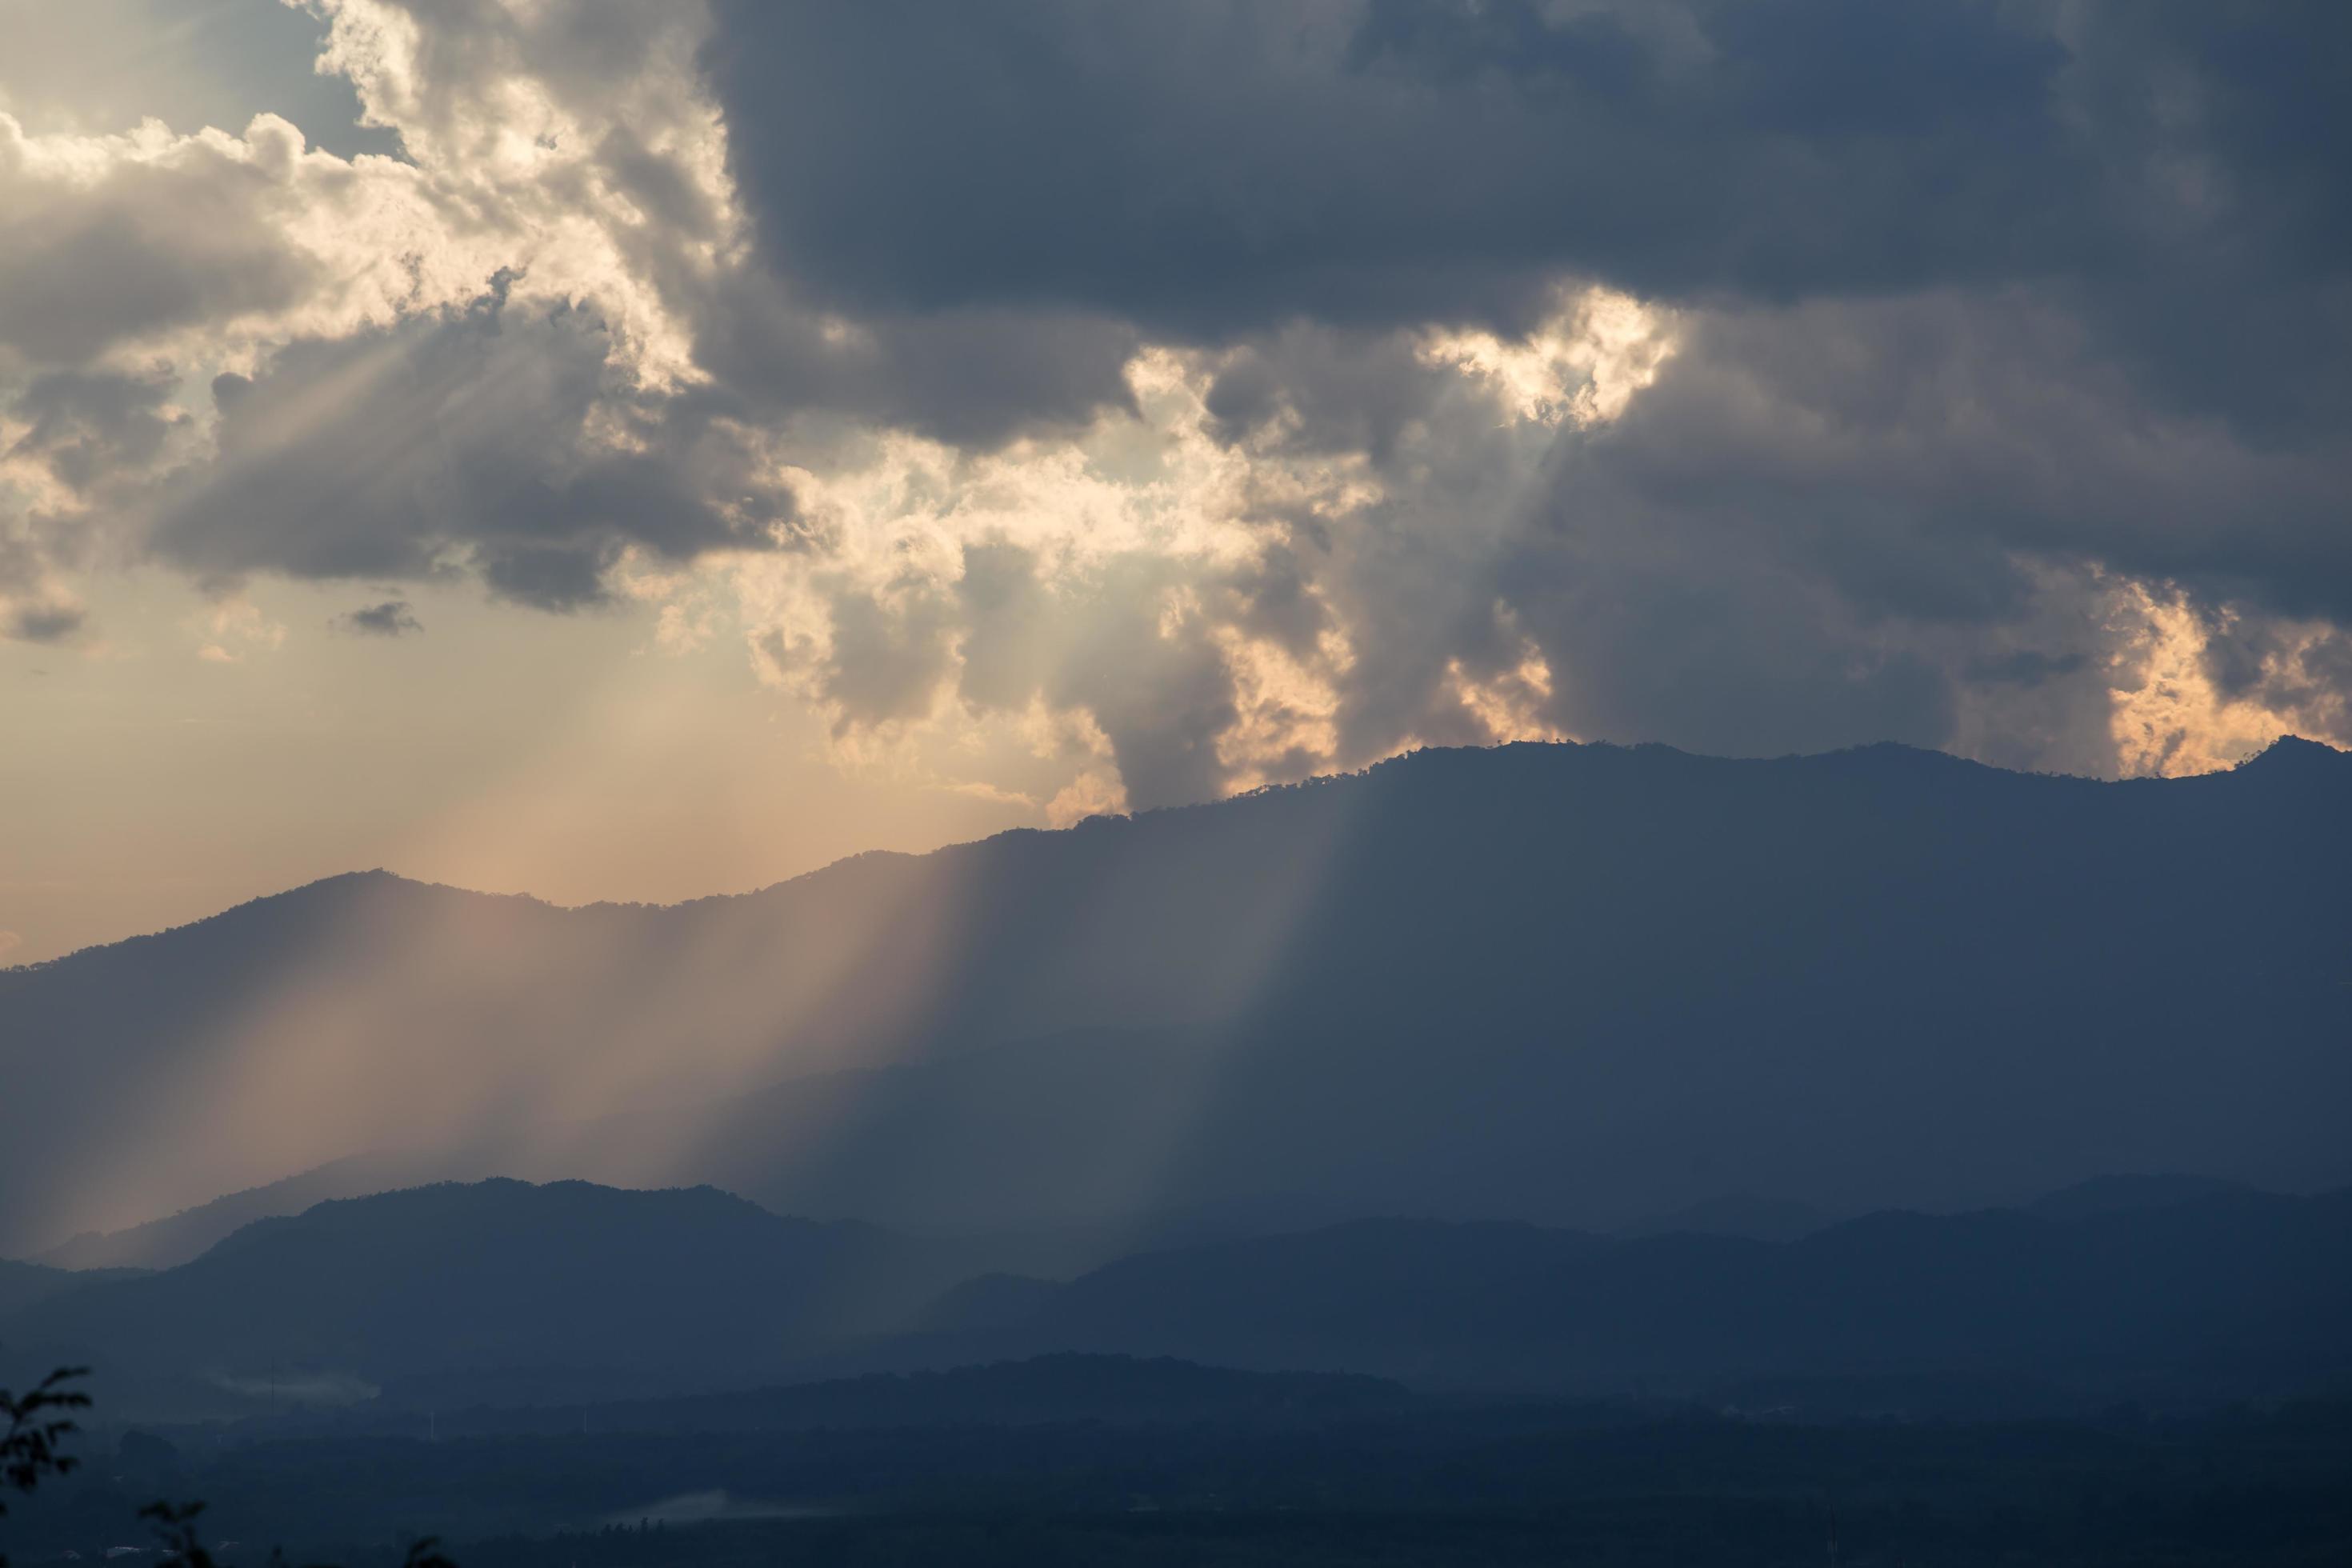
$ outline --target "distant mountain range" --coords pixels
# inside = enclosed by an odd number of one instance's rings
[[[1706,1200],[1666,1214],[1620,1227],[1618,1234],[1630,1237],[1687,1234],[1741,1237],[1767,1241],[1790,1241],[1827,1226],[1832,1217],[1811,1205],[1789,1200],[1778,1200],[1743,1193]]]
[[[245,1399],[360,1397],[402,1379],[483,1376],[488,1393],[520,1386],[681,1389],[737,1385],[854,1338],[904,1327],[970,1265],[954,1252],[868,1226],[783,1219],[715,1189],[629,1192],[572,1182],[540,1185],[499,1180],[467,1185],[444,1184],[318,1205],[300,1215],[249,1224],[190,1263],[155,1274],[104,1277],[68,1293],[51,1289],[0,1320],[0,1339],[33,1360],[87,1363],[184,1404],[206,1386],[224,1408]]]
[[[1439,1386],[1681,1391],[1771,1378],[1963,1375],[2114,1390],[2280,1392],[2352,1384],[2352,1190],[2307,1198],[2238,1193],[2054,1222],[2010,1209],[1954,1215],[1876,1214],[1782,1245],[1685,1233],[1620,1241],[1529,1227],[1370,1220],[1312,1233],[1137,1257],[1081,1278],[1043,1300],[1013,1335],[1017,1344],[1181,1356],[1234,1366],[1347,1369]]]
[[[935,1426],[1007,1426],[1082,1422],[1118,1425],[1218,1421],[1318,1421],[1397,1410],[1412,1400],[1408,1390],[1392,1381],[1355,1374],[1245,1372],[1162,1358],[1049,1353],[1024,1360],[902,1373],[874,1373],[756,1389],[571,1405],[475,1405],[434,1413],[430,1431],[441,1436],[544,1433],[688,1433],[828,1431]],[[363,1430],[373,1426],[406,1435],[419,1426],[414,1409],[364,1408],[281,1418],[262,1429]]]
[[[583,1177],[639,1186],[712,1183],[782,1211],[924,1228],[1086,1234],[1096,1258],[1150,1242],[1159,1215],[1258,1209],[1519,1220],[1614,1231],[1743,1191],[1826,1215],[2013,1201],[2115,1170],[2189,1170],[2294,1192],[2352,1179],[2352,755],[2288,741],[2226,774],[2116,784],[2009,773],[1895,746],[1753,763],[1593,744],[1414,753],[1354,776],[917,856],[866,856],[756,894],[678,906],[561,909],[363,874],[320,883],[178,930],[0,974],[0,1254],[24,1257],[193,1206],[135,1245],[84,1241],[51,1256],[77,1262],[174,1262],[260,1210],[296,1208],[362,1175]]]
[[[0,1259],[0,1321],[5,1321],[12,1314],[58,1295],[109,1279],[138,1277],[144,1271],[133,1269],[98,1269],[81,1272],[40,1264]]]
[[[46,1251],[29,1261],[59,1269],[86,1270],[109,1268],[168,1268],[192,1260],[255,1220],[298,1214],[319,1203],[335,1199],[362,1197],[450,1175],[443,1156],[354,1155],[257,1187],[234,1192],[161,1218],[110,1233],[84,1232]]]
[[[1371,1375],[1433,1389],[1689,1396],[1770,1379],[1969,1379],[1983,1388],[2029,1383],[2095,1396],[2215,1399],[2352,1387],[2352,1190],[2306,1198],[2233,1190],[2190,1196],[2151,1185],[2084,1217],[2053,1221],[2029,1210],[1874,1215],[1782,1244],[1684,1233],[1625,1239],[1514,1224],[1381,1219],[1138,1255],[1069,1280],[959,1279],[970,1258],[953,1245],[858,1226],[786,1220],[711,1189],[649,1192],[493,1180],[339,1201],[247,1226],[194,1262],[151,1276],[54,1280],[0,1312],[11,1374],[59,1360],[98,1365],[118,1416],[221,1415],[321,1403],[408,1410],[593,1404],[712,1390],[661,1425],[887,1422],[892,1407],[947,1412],[979,1383],[924,1381],[909,1394],[780,1394],[749,1406],[715,1392],[865,1371],[938,1368],[1068,1352],[1171,1358],[1250,1370]],[[1075,1373],[1076,1383],[1024,1395],[1065,1419],[1106,1388]],[[1259,1397],[1160,1379],[1150,1403]],[[1363,1388],[1301,1384],[1284,1397],[1365,1399]]]
[[[2129,1211],[2168,1207],[2221,1195],[2242,1194],[2248,1190],[2244,1184],[2200,1175],[2169,1173],[2140,1175],[2112,1175],[2090,1179],[2041,1197],[2029,1205],[2032,1213],[2048,1219],[2069,1220]]]

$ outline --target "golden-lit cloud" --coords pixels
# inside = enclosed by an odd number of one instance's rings
[[[1212,405],[1220,356],[1156,346],[1129,363],[1135,413],[1108,412],[1069,438],[1032,437],[981,455],[900,433],[872,442],[853,465],[793,477],[799,509],[819,547],[740,561],[729,570],[761,675],[828,713],[844,757],[867,766],[886,756],[950,777],[991,754],[975,736],[1006,713],[1065,715],[1087,742],[1047,747],[1066,771],[1034,798],[1055,821],[1131,800],[1137,756],[1154,743],[1137,734],[1121,758],[1114,699],[1091,696],[1093,683],[1183,679],[1197,758],[1172,765],[1220,794],[1377,760],[1416,739],[1401,729],[1370,750],[1349,746],[1337,723],[1356,647],[1381,629],[1350,618],[1301,563],[1308,532],[1346,530],[1393,500],[1395,480],[1356,454],[1286,451],[1220,438]],[[1530,345],[1457,340],[1443,353],[1422,346],[1447,419],[1526,429],[1493,484],[1535,485],[1554,425],[1597,427],[1621,413],[1663,357],[1662,327],[1623,300],[1580,293]],[[1470,735],[1508,740],[1560,733],[1539,711],[1552,681],[1543,653],[1514,628],[1517,650],[1496,670],[1471,675],[1455,658],[1433,672],[1433,700],[1454,704]]]
[[[1420,350],[1431,362],[1460,367],[1493,383],[1516,418],[1546,424],[1572,423],[1586,426],[1619,416],[1631,398],[1652,384],[1675,347],[1675,313],[1612,289],[1595,286],[1564,290],[1561,307],[1523,340],[1507,342],[1491,332],[1452,331],[1427,334]]]
[[[2214,678],[2211,654],[2216,630],[2179,596],[2130,583],[2118,591],[2116,614],[2126,633],[2114,665],[2112,728],[2119,772],[2127,776],[2194,774],[2224,770],[2243,762],[2283,735],[2345,737],[2351,717],[2342,688],[2305,666],[2309,657],[2333,645],[2341,653],[2337,635],[2323,626],[2284,627],[2276,646],[2261,656],[2258,680],[2239,693],[2227,692]],[[2273,706],[2263,695],[2284,685],[2305,700]]]

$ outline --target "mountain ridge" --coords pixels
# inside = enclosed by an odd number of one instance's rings
[[[492,900],[509,900],[559,913],[669,911],[756,899],[845,867],[876,860],[916,860],[1025,837],[1072,832],[1097,824],[1213,809],[1226,804],[1356,778],[1431,753],[1505,752],[1516,747],[1571,747],[1637,753],[1656,752],[1708,763],[1767,764],[1853,756],[1933,759],[1965,768],[2032,778],[2069,780],[2094,785],[2170,784],[2263,770],[2336,765],[2352,768],[2352,752],[2305,737],[2283,733],[2238,763],[2202,774],[2141,775],[2116,778],[2009,768],[1904,742],[1874,742],[1818,752],[1793,752],[1768,757],[1717,757],[1658,742],[1514,742],[1493,747],[1420,747],[1351,771],[1261,786],[1216,800],[1149,808],[1143,812],[1092,815],[1063,828],[1019,826],[922,851],[860,850],[803,872],[737,892],[714,892],[669,902],[625,900],[594,900],[574,904],[561,903],[527,891],[497,892],[408,876],[382,866],[331,873],[173,925],[98,942],[51,958],[0,968],[0,973],[45,970],[81,956],[178,934],[249,910],[330,889],[376,882]]]
[[[362,875],[129,947],[99,948],[0,980],[0,1252],[27,1254],[370,1151],[416,1156],[419,1174],[591,1177],[631,1186],[714,1183],[779,1210],[923,1227],[1090,1224],[1286,1193],[1344,1214],[1401,1209],[1612,1228],[1745,1188],[1836,1214],[1891,1204],[1957,1207],[2119,1170],[2187,1169],[2296,1191],[2352,1178],[2337,1130],[2352,1113],[2352,922],[2336,890],[2352,869],[2352,769],[2340,752],[2287,746],[2228,773],[2117,783],[2017,773],[1902,747],[1766,761],[1565,744],[1417,752],[1358,773],[1053,832],[1020,831],[921,856],[862,856],[761,891],[673,906],[555,906]]]
[[[2336,1329],[2352,1302],[2352,1187],[2302,1197],[2240,1191],[2058,1220],[2017,1208],[1936,1216],[1895,1210],[1861,1216],[1786,1243],[1684,1234],[1609,1238],[1532,1228],[1369,1221],[1300,1235],[1142,1255],[1093,1272],[1043,1298],[1010,1343],[1210,1361],[1222,1365],[1368,1372],[1428,1386],[1539,1386],[1618,1393],[1656,1378],[1685,1389],[1756,1377],[1955,1374],[2022,1376],[2088,1387],[2200,1387],[2210,1395],[2307,1390],[2352,1377]]]
[[[874,1228],[781,1216],[715,1188],[641,1191],[490,1179],[341,1200],[247,1226],[198,1259],[160,1274],[58,1282],[0,1310],[0,1330],[18,1360],[85,1359],[108,1369],[110,1406],[132,1414],[251,1414],[289,1399],[388,1411],[658,1398],[1047,1357],[1171,1358],[1217,1368],[1393,1379],[1422,1389],[1692,1398],[1755,1380],[1976,1379],[2095,1399],[2137,1391],[2192,1403],[2310,1393],[2352,1379],[2338,1328],[2352,1306],[2352,1187],[2305,1197],[2233,1190],[2149,1194],[2149,1204],[2050,1218],[2047,1203],[1952,1215],[1877,1212],[1784,1243],[1689,1233],[1614,1237],[1517,1223],[1371,1217],[1276,1235],[1140,1251],[1059,1284],[978,1274],[956,1249]],[[730,1426],[777,1399],[823,1426],[827,1394],[690,1402]]]
[[[634,1191],[574,1181],[540,1184],[495,1177],[321,1202],[299,1214],[254,1220],[191,1261],[161,1272],[92,1281],[30,1300],[6,1316],[10,1351],[108,1366],[110,1375],[181,1400],[292,1379],[324,1380],[355,1391],[403,1378],[476,1376],[557,1368],[575,1382],[648,1376],[667,1387],[724,1386],[761,1367],[772,1373],[844,1340],[899,1326],[969,1270],[960,1253],[870,1226],[782,1216],[710,1186]]]

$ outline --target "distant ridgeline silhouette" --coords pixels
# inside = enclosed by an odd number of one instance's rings
[[[540,1185],[499,1179],[322,1203],[296,1216],[263,1219],[239,1229],[194,1260],[158,1274],[65,1275],[79,1289],[45,1279],[15,1311],[0,1310],[0,1343],[26,1365],[44,1357],[105,1367],[112,1408],[190,1415],[278,1402],[331,1403],[374,1395],[384,1384],[444,1374],[484,1396],[511,1392],[695,1388],[770,1374],[849,1339],[903,1326],[970,1269],[959,1252],[864,1226],[785,1219],[717,1190],[623,1191],[575,1182]]]
[[[1723,1399],[1750,1386],[1813,1379],[1910,1407],[1958,1394],[1990,1413],[2099,1407],[2119,1397],[2210,1402],[2352,1387],[2352,1190],[2308,1197],[2121,1182],[2079,1218],[2066,1202],[1954,1215],[1880,1213],[1780,1244],[1681,1232],[1631,1239],[1509,1224],[1379,1219],[1133,1256],[1070,1280],[956,1282],[971,1261],[958,1243],[780,1218],[711,1189],[647,1192],[497,1181],[333,1202],[246,1227],[194,1262],[157,1274],[49,1286],[0,1313],[0,1340],[21,1363],[73,1359],[105,1367],[107,1407],[128,1419],[346,1408],[361,1419],[476,1408],[600,1405],[608,1429],[707,1430],[1208,1415],[1249,1405],[1316,1413],[1377,1408],[1390,1394],[1337,1374],[1383,1376],[1424,1388]],[[761,1395],[675,1396],[863,1371],[945,1368],[1069,1352],[1169,1358],[1259,1371],[1324,1373],[1279,1384],[1118,1362],[1036,1363],[1027,1373],[873,1381]],[[459,1417],[450,1433],[514,1426]]]
[[[785,1214],[1089,1237],[1102,1258],[1179,1215],[1285,1205],[1330,1216],[1412,1214],[1623,1229],[1748,1193],[1779,1208],[1718,1223],[1781,1236],[1874,1207],[2011,1202],[2115,1171],[2184,1171],[2306,1193],[2352,1177],[2352,755],[2286,740],[2229,773],[2119,784],[2011,773],[1892,745],[1782,761],[1716,761],[1654,746],[1545,745],[1417,752],[1349,777],[914,856],[866,855],[761,892],[677,906],[561,909],[363,874],[324,881],[178,930],[0,974],[0,1254],[21,1256],[358,1155],[352,1163],[113,1242],[89,1237],[53,1257],[76,1263],[178,1263],[249,1217],[401,1180],[494,1173],[725,1187]]]

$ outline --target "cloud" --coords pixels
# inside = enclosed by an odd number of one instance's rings
[[[2352,21],[2338,10],[2162,4],[2009,5],[1948,0],[1892,7],[1834,0],[1759,7],[1706,0],[1640,6],[1378,0],[1298,12],[1215,1],[1139,8],[1036,3],[976,7],[895,0],[848,8],[722,0],[704,60],[725,113],[730,160],[761,245],[810,299],[855,319],[985,310],[1092,312],[1164,342],[1233,342],[1302,319],[1351,326],[1473,325],[1514,334],[1534,324],[1560,276],[1591,279],[1652,303],[1772,305],[2030,287],[2063,311],[2092,351],[2139,382],[2135,400],[2315,434],[2352,416],[2340,352],[2352,330],[2352,237],[2336,193],[2352,116],[2331,84],[2352,58]]]
[[[250,654],[274,654],[284,646],[288,635],[285,625],[268,619],[257,605],[240,598],[228,598],[191,618],[189,626],[203,639],[195,654],[204,662],[224,665],[240,664]]]
[[[2342,452],[2246,441],[2218,417],[2146,406],[2045,300],[1941,292],[1899,299],[1698,312],[1686,317],[1680,350],[1617,421],[1565,441],[1554,455],[1538,522],[1504,559],[1502,584],[1566,680],[1552,710],[1563,727],[1582,732],[1649,734],[1709,749],[1800,748],[1880,735],[1948,743],[1960,707],[2006,701],[2045,681],[2101,681],[2145,612],[2115,597],[2135,582],[2246,620],[2352,616],[2352,542],[2336,521],[2352,470]],[[2114,760],[2075,750],[2062,760],[2105,770]]]
[[[2238,249],[2200,200],[2259,199],[2283,229],[2326,225],[2336,204],[2285,127],[2342,125],[2321,59],[2340,58],[2342,24],[2317,15],[2178,5],[2008,6],[1962,0],[1886,7],[1844,0],[1802,0],[1767,10],[1714,0],[1642,6],[1381,0],[1298,12],[1224,1],[1109,8],[1050,0],[982,7],[905,0],[847,7],[722,0],[705,58],[725,111],[730,157],[764,241],[829,302],[857,311],[1057,302],[1133,320],[1161,334],[1218,339],[1303,317],[1360,324],[1528,324],[1553,277],[1574,272],[1652,300],[1731,295],[1776,300],[2145,270],[2151,231],[2188,223],[2201,244]],[[2159,121],[2120,84],[2155,69],[2179,73],[2183,109]],[[2149,175],[2161,157],[2205,158],[2209,196]]]
[[[83,626],[87,617],[79,601],[55,570],[44,538],[47,520],[37,517],[7,518],[0,514],[0,637],[35,643],[62,642],[74,637]]]
[[[2352,26],[2331,14],[2179,5],[1587,5],[1372,3],[1299,13],[1244,5],[766,5],[721,0],[703,54],[751,231],[803,331],[971,314],[1121,323],[1193,377],[1205,438],[1234,459],[1193,506],[1239,534],[1216,564],[1165,543],[1113,569],[1095,545],[1027,556],[1036,581],[1006,586],[986,526],[933,497],[919,533],[957,532],[982,592],[839,601],[852,635],[816,694],[855,728],[887,688],[890,721],[963,711],[1025,698],[1084,710],[1148,801],[1202,794],[1307,764],[1346,765],[1413,742],[1528,731],[1667,739],[1705,750],[1769,752],[1892,737],[2092,772],[2172,763],[2115,731],[2176,605],[2221,633],[2199,641],[2225,701],[2232,649],[2248,649],[2271,715],[2341,734],[2332,632],[2352,619],[2352,537],[2344,529],[2352,254],[2330,148],[2352,124],[2328,80],[2352,56]],[[983,435],[872,398],[861,411],[939,440],[992,446],[1033,416],[1098,418],[1070,447],[1096,468],[1121,418],[1168,442],[1166,414],[1004,381]],[[1272,642],[1250,629],[1275,600],[1233,575],[1234,560],[1264,562],[1323,640]],[[1242,712],[1278,651],[1287,721]],[[1017,604],[1009,652],[978,605]]]
[[[1034,706],[1082,715],[1100,748],[1061,745],[1067,779],[1109,768],[1129,805],[1160,804],[1370,760],[1409,745],[1560,734],[1667,741],[1706,752],[1774,752],[1890,740],[1964,747],[2007,763],[2102,772],[2169,765],[2212,749],[2151,749],[2110,723],[2182,657],[2168,620],[2176,603],[2236,604],[2231,626],[2263,626],[2348,581],[2326,499],[2342,487],[2312,454],[2249,447],[2213,419],[2148,416],[2037,301],[1944,293],[1853,303],[1656,311],[1592,289],[1559,296],[1549,323],[1526,339],[1297,327],[1234,350],[1166,356],[1136,381],[1139,417],[1107,414],[1072,446],[1043,441],[980,461],[907,442],[812,491],[829,552],[777,561],[751,597],[764,669],[831,709],[848,735],[920,722],[964,735]],[[2333,644],[2305,632],[2270,661],[2268,721],[2331,734],[2344,717],[2328,686]],[[2224,503],[2260,496],[2261,523],[2242,525]],[[2267,581],[2305,582],[2257,608]],[[2212,702],[2180,722],[2222,724]]]
[[[156,553],[194,573],[233,580],[256,571],[320,579],[425,580],[475,569],[499,595],[547,609],[569,608],[605,597],[604,575],[631,546],[675,561],[713,549],[768,549],[793,513],[790,492],[763,479],[751,437],[727,421],[698,415],[688,401],[636,396],[615,373],[608,325],[583,307],[513,305],[504,275],[476,300],[373,333],[289,343],[251,377],[226,374],[214,383],[219,452],[166,500],[151,540]]]
[[[220,593],[268,574],[388,585],[455,579],[542,611],[642,603],[669,652],[739,626],[758,674],[823,713],[846,765],[905,767],[1055,816],[1189,800],[1427,744],[1567,733],[1754,753],[1900,738],[2015,764],[2105,772],[2200,765],[2264,723],[2352,740],[2352,538],[2342,520],[2352,482],[2352,219],[2339,195],[2352,11],[2187,4],[1531,3],[1176,4],[507,5],[492,0],[320,0],[328,63],[404,158],[336,157],[267,114],[240,134],[0,130],[0,197],[41,216],[40,241],[0,261],[0,622],[14,636],[75,636],[79,573],[159,560]]]
[[[355,635],[391,638],[421,632],[424,628],[407,601],[395,599],[357,608],[337,618],[336,626]]]
[[[120,135],[33,131],[0,115],[0,195],[37,238],[0,258],[0,408],[13,396],[31,432],[0,429],[24,488],[0,490],[0,524],[45,578],[148,554],[217,584],[254,573],[399,579],[473,573],[503,597],[551,609],[602,602],[611,568],[632,548],[666,560],[716,546],[764,548],[764,526],[788,511],[772,462],[754,457],[716,403],[676,396],[681,342],[651,277],[698,237],[648,241],[653,224],[678,225],[709,193],[711,126],[692,89],[692,12],[665,76],[660,37],[679,30],[645,12],[604,52],[559,40],[538,77],[499,74],[498,7],[442,6],[416,16],[356,0],[329,6],[329,59],[347,71],[374,122],[397,131],[409,160],[323,153],[281,117],[263,113],[238,137],[210,129],[177,135],[154,121]],[[101,448],[93,389],[137,387],[171,438],[135,450],[121,417]],[[85,389],[70,430],[31,405],[77,383]],[[329,505],[336,483],[359,474],[362,505]],[[320,438],[315,452],[272,444],[297,424]],[[618,102],[641,108],[627,134],[604,130]],[[510,156],[518,132],[536,153]]]
[[[68,602],[51,600],[6,605],[4,619],[0,619],[0,634],[19,640],[35,643],[62,642],[79,631],[87,619],[81,606]]]
[[[0,258],[0,345],[40,364],[79,364],[125,340],[203,321],[286,308],[316,284],[309,258],[286,245],[270,210],[284,186],[247,146],[215,132],[178,140],[158,132],[100,140],[28,139],[15,118],[0,114],[0,201],[7,204],[17,236]],[[282,141],[263,143],[282,155]]]
[[[843,318],[814,309],[790,282],[752,259],[691,300],[696,363],[761,417],[778,421],[808,416],[907,430],[956,445],[994,449],[1023,435],[1074,430],[1103,409],[1129,409],[1126,367],[1143,343],[1137,328],[1118,319],[1077,311],[959,308]]]

